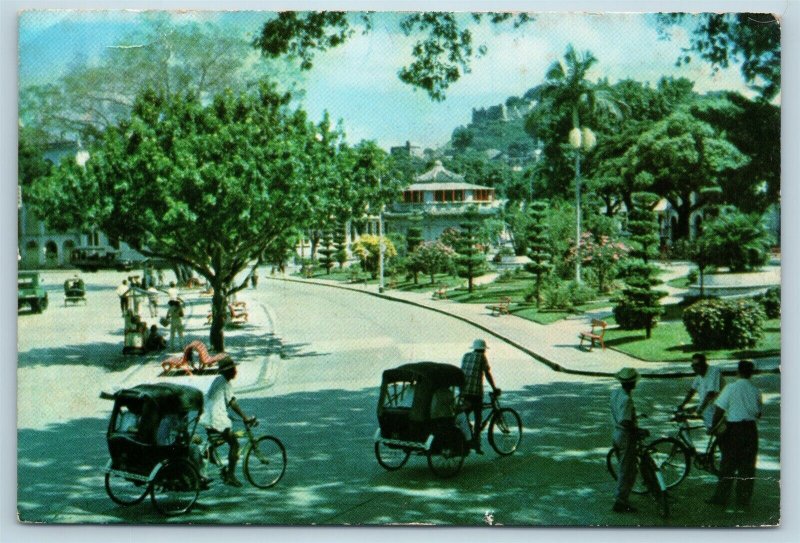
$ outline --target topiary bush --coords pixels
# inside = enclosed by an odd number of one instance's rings
[[[542,306],[548,309],[558,309],[571,310],[577,305],[581,305],[595,299],[597,295],[596,290],[584,284],[579,284],[574,281],[559,281],[544,285],[542,292]],[[535,295],[534,289],[532,289],[525,294],[526,301],[532,301]]]
[[[686,309],[683,314],[683,320],[685,327],[691,337],[695,347],[709,349],[734,348],[754,348],[764,336],[764,327],[766,316],[762,305],[753,300],[700,300]]]
[[[773,287],[769,289],[763,294],[758,296],[756,299],[762,306],[768,319],[780,318],[781,312],[781,288],[779,287]]]

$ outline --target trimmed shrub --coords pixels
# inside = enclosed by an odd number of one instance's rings
[[[780,318],[781,314],[781,288],[779,287],[773,287],[769,289],[763,294],[758,296],[756,299],[762,306],[768,319]]]
[[[573,281],[549,283],[542,289],[543,306],[548,309],[560,309],[571,310],[577,305],[581,305],[595,299],[597,295],[596,290],[584,284],[579,284]],[[535,290],[531,289],[525,296],[526,301],[532,301],[535,296]]]
[[[685,310],[683,314],[683,320],[685,327],[691,337],[695,347],[709,349],[734,348],[754,348],[764,336],[764,322],[766,318],[764,310],[760,304],[752,300],[704,300],[694,304]]]

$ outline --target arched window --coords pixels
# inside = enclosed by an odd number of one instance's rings
[[[55,241],[49,240],[45,245],[45,256],[46,264],[50,265],[54,265],[58,263],[58,256],[59,252],[58,250],[58,246]]]
[[[33,267],[39,265],[39,247],[36,241],[31,240],[25,245],[24,252],[22,256],[22,263],[24,267]]]

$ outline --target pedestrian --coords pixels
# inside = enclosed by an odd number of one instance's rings
[[[164,350],[166,347],[166,339],[159,334],[157,325],[152,325],[150,329],[149,333],[145,342],[144,348],[145,352],[158,352]]]
[[[184,325],[183,321],[184,313],[182,305],[178,300],[170,300],[167,315],[170,327],[170,349],[174,350],[174,338],[177,335],[182,346],[184,339]]]
[[[497,396],[502,392],[495,385],[488,359],[485,353],[488,347],[484,339],[474,339],[471,350],[462,356],[461,368],[465,376],[464,386],[461,391],[461,398],[465,405],[467,412],[472,411],[474,415],[474,424],[470,446],[474,449],[477,454],[483,454],[481,447],[481,431],[483,400],[483,381],[484,375]]]
[[[682,403],[678,406],[678,410],[682,410],[691,399],[697,394],[698,398],[698,404],[696,407],[697,414],[701,416],[707,432],[710,433],[715,410],[714,405],[714,401],[717,397],[724,386],[724,382],[721,375],[719,368],[710,366],[707,362],[706,355],[702,353],[695,353],[692,357],[692,368],[696,376]]]
[[[158,269],[157,272],[158,286],[159,288],[163,288],[165,281],[164,271],[162,269]]]
[[[257,288],[258,280],[258,275],[256,270],[254,269],[252,273],[250,278],[251,282],[251,286],[253,289]]]
[[[763,402],[761,393],[750,379],[755,370],[752,360],[743,360],[738,363],[737,373],[738,379],[723,390],[716,401],[714,419],[715,427],[724,420],[725,431],[718,438],[721,454],[720,477],[713,495],[706,503],[714,505],[727,506],[734,483],[736,483],[736,508],[741,511],[748,509],[751,504],[754,485],[758,447],[758,437],[756,421],[761,417]]]
[[[179,299],[178,290],[174,281],[171,281],[169,287],[167,291],[169,301],[178,301]]]
[[[219,374],[214,380],[204,398],[205,409],[202,416],[202,423],[210,436],[216,433],[229,444],[228,466],[223,471],[223,480],[225,484],[236,487],[241,487],[242,483],[236,478],[235,471],[239,447],[238,439],[232,431],[232,422],[227,410],[229,406],[247,425],[255,423],[255,417],[248,417],[240,407],[235,397],[230,382],[237,376],[237,365],[230,356],[226,356],[218,364]]]
[[[151,318],[157,318],[158,314],[158,291],[152,284],[147,290],[148,301],[148,305]]]
[[[120,285],[117,287],[116,292],[120,299],[120,306],[121,312],[123,317],[125,317],[126,312],[129,308],[129,294],[130,288],[126,279],[123,279]]]
[[[614,389],[611,395],[611,412],[613,424],[613,443],[618,452],[618,474],[614,505],[611,511],[619,513],[634,512],[638,511],[629,502],[629,497],[637,476],[637,440],[638,428],[635,407],[632,394],[640,375],[634,368],[624,368],[615,375],[621,386]]]

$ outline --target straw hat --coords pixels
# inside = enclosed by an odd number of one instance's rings
[[[486,343],[485,340],[481,339],[476,339],[473,341],[472,348],[474,350],[485,350],[488,348]]]
[[[635,382],[639,379],[640,375],[636,369],[627,367],[622,369],[615,375],[618,380],[622,383],[628,383]]]

